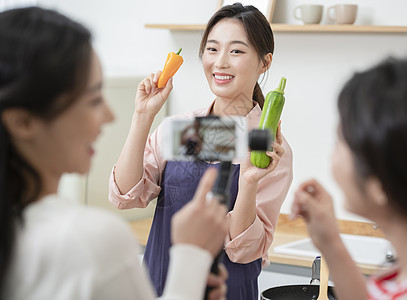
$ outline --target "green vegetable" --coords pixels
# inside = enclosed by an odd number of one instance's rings
[[[275,90],[268,93],[266,97],[259,125],[259,129],[266,129],[270,130],[271,135],[274,141],[275,138],[279,122],[283,107],[285,102],[284,91],[286,83],[286,78],[282,77],[280,81],[279,85]],[[255,166],[261,168],[265,168],[269,165],[271,161],[270,157],[266,155],[265,151],[251,151],[251,163]],[[269,150],[272,151],[272,148]]]

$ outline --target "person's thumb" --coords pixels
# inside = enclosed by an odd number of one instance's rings
[[[166,84],[161,92],[163,98],[166,99],[167,99],[169,95],[173,88],[173,78],[171,77]]]
[[[210,192],[213,186],[216,179],[217,174],[217,170],[215,168],[211,167],[204,173],[204,174],[201,179],[197,189],[195,193],[194,200],[201,204],[205,203],[207,194]]]

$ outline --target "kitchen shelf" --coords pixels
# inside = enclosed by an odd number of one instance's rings
[[[322,33],[326,32],[351,33],[407,33],[407,26],[388,26],[366,25],[321,25],[317,24],[305,25],[296,25],[277,23],[271,24],[271,26],[274,32],[318,32]],[[197,31],[204,30],[206,25],[204,24],[145,24],[145,28],[164,29],[178,31]]]

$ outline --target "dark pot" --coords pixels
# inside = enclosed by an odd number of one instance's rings
[[[286,286],[281,286],[270,288],[262,292],[261,296],[261,300],[317,300],[319,293],[319,285],[288,285]],[[328,298],[331,300],[335,300],[334,291],[333,287],[328,287]]]

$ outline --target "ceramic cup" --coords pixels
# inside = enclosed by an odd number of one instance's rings
[[[306,24],[316,24],[320,23],[322,16],[323,11],[323,7],[322,5],[318,5],[306,4],[307,5],[303,5],[295,7],[294,12],[294,16],[296,19],[301,20]]]
[[[357,5],[349,4],[341,4],[333,6],[332,6],[328,8],[327,13],[329,19],[339,24],[352,24],[355,22],[357,13],[358,7]]]

